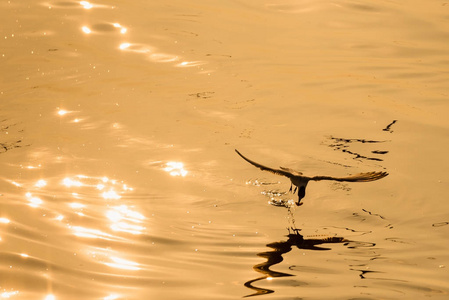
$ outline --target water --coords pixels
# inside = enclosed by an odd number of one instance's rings
[[[233,299],[251,296],[261,299],[447,299],[449,271],[448,133],[449,13],[445,2],[287,1],[238,1],[154,2],[4,1],[1,6],[0,159],[1,168],[0,213],[0,298],[23,299]],[[372,183],[311,182],[302,207],[288,206],[297,196],[288,193],[289,180],[258,170],[234,154],[235,147],[254,161],[276,168],[280,165],[300,170],[307,175],[344,175],[370,171],[388,171],[390,176]]]

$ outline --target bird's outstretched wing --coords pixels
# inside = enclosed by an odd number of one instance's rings
[[[290,168],[282,167],[281,165],[280,169],[284,171],[290,172],[292,175],[299,176],[303,175],[303,173]]]
[[[365,173],[361,173],[353,175],[346,177],[342,177],[320,176],[315,176],[310,178],[310,180],[318,181],[323,180],[343,181],[350,182],[366,182],[378,180],[387,176],[389,174],[386,172],[369,172]]]
[[[266,171],[279,175],[285,176],[289,178],[293,177],[296,175],[290,172],[290,169],[285,168],[279,169],[275,169],[262,165],[251,160],[242,155],[237,149],[235,149],[236,153],[240,156],[245,160],[256,167],[262,170]]]

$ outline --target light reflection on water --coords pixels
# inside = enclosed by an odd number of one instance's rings
[[[6,299],[11,298],[11,297],[19,294],[19,291],[12,291],[10,292],[2,292],[0,295],[0,297]]]
[[[10,220],[6,218],[0,218],[0,223],[6,224],[10,223]]]
[[[109,259],[113,262],[105,262],[105,265],[115,268],[119,269],[132,270],[137,271],[135,270],[140,270],[139,264],[135,262],[131,261],[116,257],[109,257]]]
[[[120,274],[121,270],[129,272],[137,272],[143,268],[140,263],[125,253],[114,250],[114,243],[124,244],[129,243],[133,240],[132,236],[148,234],[145,224],[147,217],[135,206],[118,202],[129,193],[133,193],[134,189],[122,181],[105,176],[91,176],[81,175],[67,176],[61,179],[55,178],[42,178],[37,180],[23,181],[20,185],[11,180],[4,180],[17,188],[25,190],[25,198],[28,205],[33,209],[39,209],[41,216],[37,222],[47,222],[42,228],[36,230],[18,222],[21,218],[15,220],[7,217],[8,213],[0,218],[0,227],[8,226],[1,229],[0,243],[8,243],[15,238],[14,231],[19,228],[29,232],[29,238],[24,237],[29,243],[42,244],[33,235],[42,235],[45,226],[54,235],[63,237],[68,234],[79,239],[74,245],[74,254],[78,261],[87,260],[115,270]],[[39,257],[40,247],[31,247],[29,251],[37,254],[33,255],[26,253],[16,253],[23,259],[41,264],[47,262]],[[1,298],[11,298],[24,294],[19,290],[4,291]],[[24,263],[26,268],[26,261],[15,261],[10,259],[10,263],[14,270]],[[119,293],[101,297],[105,299],[120,299]],[[49,294],[40,299],[57,299],[56,294]],[[107,242],[109,246],[92,246],[102,241]],[[52,277],[43,275],[49,281],[54,281]],[[50,196],[58,191],[55,197]],[[95,273],[94,269],[89,268],[91,272]],[[11,223],[13,227],[8,228]]]
[[[119,299],[120,297],[120,295],[116,294],[112,294],[110,295],[109,295],[103,298],[103,300],[112,300]]]
[[[76,175],[72,177],[66,177],[59,182],[59,185],[68,189],[67,197],[78,200],[78,201],[67,202],[67,206],[72,210],[68,213],[74,213],[80,216],[91,215],[95,215],[95,212],[89,212],[90,206],[94,205],[98,206],[98,202],[94,203],[92,198],[83,203],[85,195],[90,195],[89,198],[93,196],[91,192],[87,192],[84,190],[96,191],[97,199],[116,201],[121,199],[124,194],[132,192],[134,189],[123,182],[111,179],[107,177],[91,177],[84,175]],[[145,216],[134,208],[127,205],[121,204],[114,205],[110,203],[104,213],[105,218],[111,223],[110,228],[114,231],[124,232],[134,234],[141,234],[146,228],[138,224],[144,223]],[[35,194],[48,195],[46,188],[50,190],[54,189],[47,179],[39,179],[34,185],[25,183],[19,184],[10,180],[6,180],[17,187],[21,187],[25,189],[28,185],[30,191],[25,192],[25,198],[29,206],[36,208],[40,207],[51,210],[52,205],[51,200],[44,202],[45,197],[36,196]],[[87,237],[97,237],[112,236],[93,229],[86,229],[82,227],[72,226],[75,235]],[[56,220],[62,221],[65,218],[64,213],[53,211]],[[7,223],[10,221],[6,218],[2,218],[1,223]],[[52,182],[58,184],[58,179]],[[74,192],[75,189],[80,192]]]
[[[163,170],[167,172],[172,176],[178,176],[185,177],[188,173],[188,171],[184,169],[184,165],[182,162],[178,162],[170,161],[172,162],[167,162],[166,165]]]
[[[175,67],[180,67],[184,68],[189,67],[199,67],[207,63],[206,61],[188,61],[182,58],[182,55],[165,53],[157,50],[154,46],[141,45],[137,43],[123,42],[117,47],[122,51],[132,52],[145,55],[145,57],[151,61],[155,62],[164,63],[175,63],[176,61]],[[93,25],[99,28],[99,33],[105,30],[105,26],[111,26],[119,31],[120,34],[124,35],[128,33],[128,29],[119,23],[117,22],[108,23],[99,25]],[[106,8],[106,6],[102,5],[93,4],[89,2],[85,1],[81,1],[80,4],[85,10],[90,10],[94,8]],[[81,30],[84,34],[89,35],[96,33],[96,31],[92,29],[92,26],[85,25],[81,27]],[[205,72],[205,69],[200,69],[200,72]],[[208,71],[210,75],[211,71]]]
[[[176,61],[175,67],[198,67],[207,63],[204,61],[186,61],[182,59],[179,55],[157,52],[159,51],[154,47],[145,45],[141,45],[136,43],[125,42],[120,44],[118,48],[122,51],[126,52],[130,52],[143,55],[148,59],[153,62],[166,63],[175,63]]]
[[[90,9],[94,7],[92,4],[87,1],[80,1],[80,3],[83,7],[85,9]]]

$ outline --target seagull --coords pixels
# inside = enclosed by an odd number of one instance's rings
[[[309,181],[315,181],[328,180],[344,182],[368,182],[378,180],[387,176],[389,174],[386,172],[373,172],[361,173],[345,177],[319,176],[308,177],[303,175],[303,173],[289,168],[281,167],[279,169],[275,169],[262,165],[247,158],[243,155],[235,148],[236,153],[249,163],[262,170],[270,172],[279,175],[288,177],[291,181],[291,186],[289,192],[291,192],[294,184],[295,188],[293,191],[293,195],[298,189],[298,202],[295,204],[299,206],[302,205],[301,201],[305,196],[305,190],[307,185]]]

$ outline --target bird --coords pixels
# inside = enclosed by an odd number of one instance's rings
[[[245,160],[254,166],[262,170],[270,172],[277,175],[285,176],[291,180],[291,184],[289,192],[292,192],[293,185],[296,187],[293,191],[293,195],[298,189],[298,200],[295,205],[299,206],[302,205],[301,201],[305,196],[305,190],[309,181],[317,181],[326,180],[344,182],[368,182],[378,180],[383,178],[390,174],[386,172],[371,172],[361,173],[344,177],[320,176],[315,176],[311,177],[303,175],[303,173],[289,168],[281,167],[278,169],[271,168],[258,163],[249,159],[243,155],[235,148],[235,152]]]

